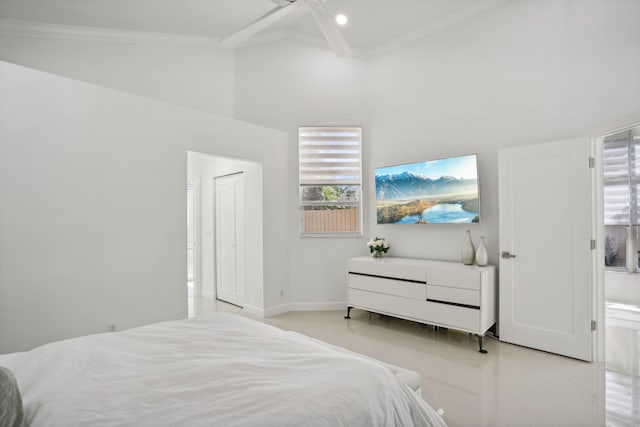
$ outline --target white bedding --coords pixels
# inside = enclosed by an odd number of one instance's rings
[[[386,368],[376,362],[330,348],[305,337],[233,315],[219,313],[206,318],[161,323],[120,332],[94,335],[48,344],[28,352],[0,355],[0,364],[14,371],[23,397],[26,421],[33,426],[382,426],[445,426],[440,416]]]

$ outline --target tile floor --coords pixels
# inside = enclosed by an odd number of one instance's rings
[[[424,396],[431,404],[444,410],[444,417],[449,426],[577,426],[640,426],[640,380],[638,374],[638,330],[626,325],[612,325],[607,327],[608,348],[611,352],[612,363],[587,363],[486,338],[487,354],[479,354],[475,337],[451,330],[440,330],[408,321],[377,315],[354,309],[350,320],[344,320],[342,311],[304,312],[289,312],[262,321],[283,329],[296,331],[418,372],[422,375]],[[191,302],[194,316],[213,311],[231,312],[253,318],[237,307],[220,302],[197,298]]]

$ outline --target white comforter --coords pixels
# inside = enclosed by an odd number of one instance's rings
[[[48,344],[28,352],[0,355],[0,364],[14,371],[23,397],[26,421],[33,426],[381,426],[445,426],[437,413],[386,368],[375,362],[333,349],[294,333],[290,333],[241,317],[219,313],[206,318],[161,323],[120,332],[94,335]]]

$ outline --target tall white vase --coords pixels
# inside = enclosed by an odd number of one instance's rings
[[[480,236],[481,241],[476,252],[475,258],[477,266],[486,266],[488,262],[488,255],[484,242],[484,236]]]
[[[471,239],[470,230],[466,230],[466,235],[463,244],[461,254],[461,259],[464,265],[471,265],[474,263],[475,255],[475,248]]]

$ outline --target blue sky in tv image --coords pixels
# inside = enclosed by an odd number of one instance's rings
[[[459,157],[384,167],[375,169],[376,204],[377,224],[407,224],[466,223],[479,222],[479,208],[477,166],[477,156],[473,154]]]
[[[415,174],[424,176],[431,179],[437,179],[443,176],[450,176],[461,179],[477,179],[477,156],[474,154],[464,156],[428,161],[377,168],[375,170],[375,176],[394,175],[399,175],[405,172],[412,172]]]

